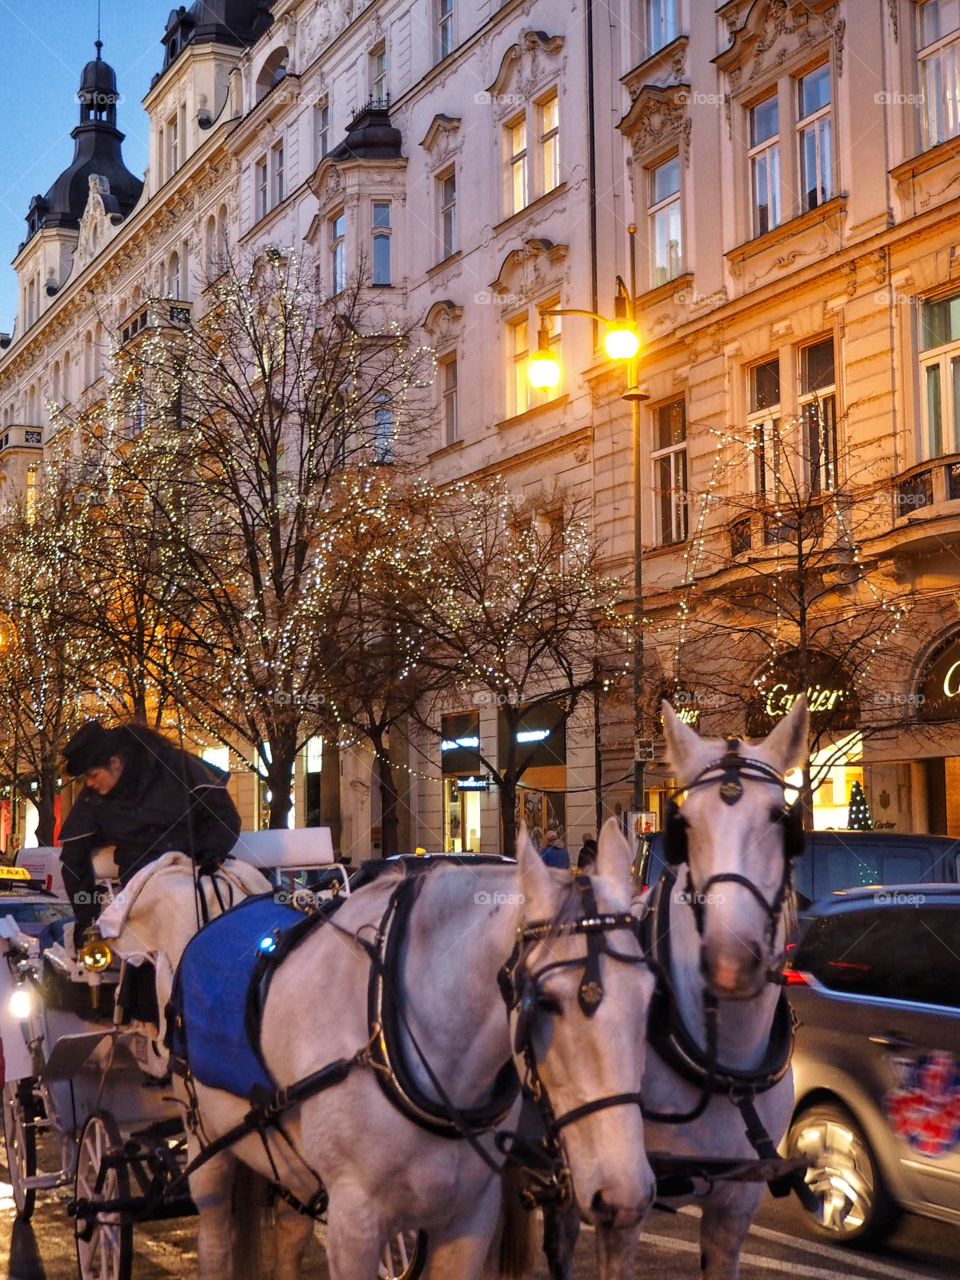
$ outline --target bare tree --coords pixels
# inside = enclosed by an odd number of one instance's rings
[[[12,796],[32,801],[38,809],[38,844],[53,845],[56,825],[56,804],[64,745],[83,717],[85,698],[96,685],[97,657],[72,623],[82,591],[76,572],[76,552],[88,536],[88,513],[74,501],[74,492],[59,469],[49,467],[40,474],[30,502],[22,501],[0,524],[0,744],[0,768],[12,781]]]
[[[418,425],[418,393],[433,371],[432,356],[414,345],[409,333],[385,321],[359,278],[334,298],[325,298],[294,254],[270,250],[247,265],[230,261],[205,293],[210,307],[197,321],[169,304],[150,304],[144,328],[121,345],[99,442],[111,489],[141,492],[167,526],[149,535],[179,567],[179,587],[167,597],[163,573],[155,605],[196,659],[177,669],[177,701],[230,746],[246,742],[270,785],[270,826],[287,825],[295,756],[308,738],[329,725],[319,649],[339,599],[325,548],[356,515],[357,476],[402,463]]]
[[[701,522],[711,496],[723,503],[724,526],[705,531],[699,525],[688,558],[688,579],[680,594],[680,623],[673,686],[681,701],[709,683],[710,693],[703,700],[718,722],[741,716],[749,733],[765,733],[798,692],[806,691],[812,707],[812,752],[820,755],[821,766],[803,779],[807,805],[832,764],[829,746],[855,727],[865,733],[889,730],[892,720],[878,699],[860,715],[861,695],[887,664],[896,665],[897,635],[908,608],[906,597],[878,570],[869,552],[871,540],[890,526],[896,496],[885,476],[882,459],[867,442],[857,452],[839,449],[840,431],[829,407],[814,399],[798,421],[767,421],[743,439],[726,438],[707,491],[701,494]]]
[[[418,721],[439,737],[441,713],[461,707],[464,701],[495,703],[504,722],[504,754],[481,752],[481,760],[499,789],[504,852],[513,853],[517,837],[517,788],[534,755],[534,749],[518,741],[518,731],[531,713],[548,708],[555,730],[563,727],[585,697],[622,674],[629,629],[616,607],[621,585],[602,573],[600,553],[590,531],[587,500],[559,492],[542,503],[517,503],[501,481],[462,482],[432,494],[421,513],[418,555],[410,561],[408,587],[398,610],[404,629],[416,629],[421,647],[420,660],[441,676],[437,693],[417,710]]]

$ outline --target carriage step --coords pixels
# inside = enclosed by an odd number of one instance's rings
[[[35,1190],[50,1190],[65,1185],[69,1185],[71,1178],[62,1171],[57,1173],[28,1176],[22,1179],[25,1188]]]

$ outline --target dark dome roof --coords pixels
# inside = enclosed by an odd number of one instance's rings
[[[402,158],[401,147],[402,141],[401,132],[391,125],[388,104],[381,105],[378,100],[367,104],[349,125],[345,139],[328,154],[333,161],[354,159],[393,160]]]
[[[123,216],[127,216],[139,200],[144,183],[128,171],[123,161],[121,146],[124,136],[116,127],[116,112],[119,95],[115,70],[100,57],[101,43],[97,41],[97,57],[84,67],[77,99],[80,105],[80,122],[70,135],[76,141],[73,162],[61,173],[44,197],[34,196],[27,218],[29,239],[41,229],[53,227],[78,228],[89,194],[89,177],[95,174],[104,177],[110,184],[111,205]]]
[[[186,45],[196,43],[218,43],[242,47],[253,44],[272,24],[271,8],[274,0],[196,0],[188,9],[182,5],[171,11],[163,38],[165,48],[164,71],[173,62]]]

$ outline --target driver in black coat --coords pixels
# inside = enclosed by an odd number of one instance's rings
[[[133,722],[107,730],[99,721],[87,721],[67,744],[65,751],[67,773],[84,779],[85,785],[63,825],[60,837],[64,884],[75,908],[77,938],[92,924],[97,914],[92,856],[97,849],[113,845],[122,885],[144,866],[169,851],[181,851],[193,857],[204,868],[222,863],[235,845],[242,822],[227,789],[228,775],[201,759],[184,752],[145,725]]]

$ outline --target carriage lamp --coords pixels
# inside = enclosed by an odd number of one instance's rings
[[[537,390],[552,390],[559,386],[562,374],[560,363],[556,353],[550,348],[550,332],[546,325],[541,325],[538,334],[538,348],[529,356],[527,373],[530,384]]]
[[[91,974],[100,974],[109,967],[113,958],[112,950],[102,939],[94,938],[86,942],[80,949],[78,953],[78,958],[84,970]]]
[[[24,1021],[30,1017],[33,1007],[33,1000],[29,988],[25,985],[18,985],[14,990],[10,998],[9,1009],[11,1016],[19,1021]]]

